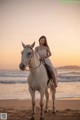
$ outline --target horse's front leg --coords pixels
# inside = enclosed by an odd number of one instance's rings
[[[35,118],[35,91],[33,91],[30,87],[29,90],[31,95],[32,101],[32,113],[31,120],[34,120]]]
[[[46,112],[48,112],[48,106],[49,96],[48,89],[46,89],[45,94],[46,100],[45,111]]]
[[[54,85],[55,84],[51,84],[51,90],[53,103],[53,113],[56,113],[55,104],[55,97],[56,89]]]
[[[43,100],[45,92],[45,91],[46,90],[40,92],[40,109],[41,107],[40,116],[40,120],[44,120],[44,114],[43,107],[44,103],[43,105]]]

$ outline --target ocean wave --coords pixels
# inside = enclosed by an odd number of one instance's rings
[[[3,74],[5,75],[0,75],[0,77],[28,77],[28,75],[24,75],[22,74],[23,75],[18,74],[20,75],[16,75],[10,74],[11,75],[7,74]]]
[[[58,73],[58,80],[61,82],[80,82],[80,72],[78,71],[79,72],[75,71],[68,72],[70,71],[62,73]]]
[[[58,81],[61,82],[80,82],[80,77],[72,76],[58,76]]]
[[[17,81],[13,80],[6,80],[8,81],[4,80],[0,80],[0,83],[3,84],[18,84],[16,83],[21,84],[27,83],[27,80],[15,80]]]
[[[16,72],[0,72],[0,77],[26,77],[30,74],[28,73]]]
[[[14,79],[13,77],[13,79],[7,78],[5,79],[0,79],[0,84],[21,84],[25,83],[23,84],[27,83],[27,78],[21,79],[23,78],[18,79]],[[78,78],[76,78],[72,77],[74,78],[70,77],[58,77],[58,82],[80,82],[80,77]]]
[[[24,84],[22,83],[27,83],[27,79],[29,74],[29,72],[15,71],[0,71],[0,83],[3,84],[18,84],[16,83],[22,84],[20,83]],[[58,82],[80,82],[80,71],[61,71],[63,72],[58,72]]]
[[[75,76],[80,76],[80,72],[58,72],[58,75],[67,75],[72,76],[70,75]]]

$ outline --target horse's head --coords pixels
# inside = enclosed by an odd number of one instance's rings
[[[33,48],[35,44],[35,42],[31,45],[26,45],[23,43],[22,42],[23,49],[21,53],[21,62],[19,66],[21,70],[25,70],[27,65],[29,65],[30,62],[33,55]]]

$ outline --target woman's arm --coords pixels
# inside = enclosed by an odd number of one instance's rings
[[[48,46],[46,49],[47,52],[45,57],[41,59],[45,59],[51,56],[51,52]]]
[[[49,46],[47,49],[47,56],[50,57],[51,56],[51,52]]]

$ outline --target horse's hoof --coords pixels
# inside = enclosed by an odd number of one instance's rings
[[[35,120],[35,118],[33,117],[31,117],[31,120]]]
[[[54,114],[56,114],[56,112],[51,112]]]
[[[55,114],[56,114],[56,110],[53,110],[52,113]]]
[[[44,117],[40,117],[40,120],[44,120]]]
[[[48,111],[48,109],[45,109],[44,112],[47,113]]]

